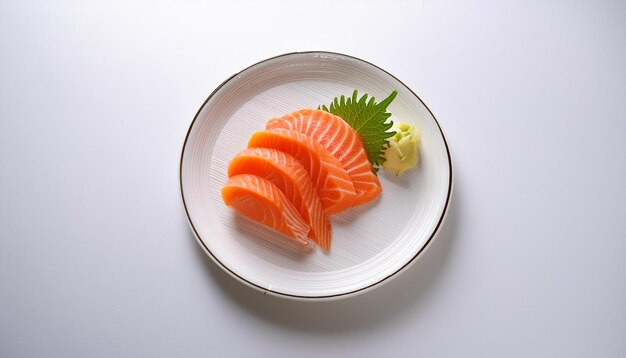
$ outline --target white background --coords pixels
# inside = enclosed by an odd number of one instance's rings
[[[413,2],[320,1],[298,5],[286,2],[144,2],[63,3],[2,1],[0,11],[0,357],[173,357],[240,356],[331,357],[335,356],[510,357],[626,357],[626,57],[626,5],[623,1]],[[367,294],[342,301],[315,303],[294,302],[262,295],[229,278],[204,255],[188,229],[179,194],[177,171],[181,146],[191,119],[208,94],[228,76],[255,62],[284,52],[325,49],[357,56],[385,68],[412,88],[430,106],[449,139],[456,171],[454,200],[441,235],[420,261],[394,281]]]

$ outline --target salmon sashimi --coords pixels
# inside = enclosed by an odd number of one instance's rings
[[[243,174],[230,177],[221,191],[222,197],[226,205],[234,209],[240,213],[262,224],[299,241],[304,245],[308,245],[307,239],[310,228],[294,206],[276,186],[266,179],[250,174]]]
[[[308,237],[314,241],[327,252],[330,248],[330,224],[328,218],[324,213],[319,195],[313,185],[307,171],[300,162],[290,155],[275,149],[265,148],[248,148],[235,156],[229,164],[228,169],[229,177],[241,174],[254,174],[269,181],[281,190],[311,228]]]
[[[358,133],[345,121],[339,117],[324,111],[309,109],[303,109],[279,118],[273,118],[266,124],[266,129],[272,129],[281,128],[300,132],[314,139],[338,159],[349,174],[354,186],[357,196],[353,205],[363,204],[376,198],[382,191],[380,183],[369,160],[361,139]]]
[[[356,192],[349,174],[338,160],[318,143],[310,137],[299,132],[278,128],[254,133],[248,143],[248,147],[259,147],[275,149],[291,155],[301,163],[307,171],[319,195],[324,211],[327,215],[338,213],[353,206],[356,198]]]

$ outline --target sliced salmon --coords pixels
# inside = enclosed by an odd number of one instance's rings
[[[349,174],[355,188],[357,196],[354,205],[366,203],[376,198],[382,191],[380,183],[369,160],[361,139],[358,133],[345,121],[341,118],[321,110],[303,109],[279,118],[272,119],[266,124],[266,129],[272,129],[281,128],[300,132],[314,139],[338,159]]]
[[[230,207],[244,215],[260,223],[299,241],[304,245],[308,244],[307,236],[310,228],[293,205],[285,196],[276,185],[267,180],[255,175],[247,174],[243,174],[230,177],[221,192],[224,202]]]
[[[310,137],[296,131],[277,128],[254,133],[248,143],[248,147],[259,147],[275,149],[291,155],[299,161],[307,171],[319,194],[324,212],[329,215],[337,213],[353,206],[357,194],[349,174],[338,160],[318,143]]]
[[[330,248],[330,224],[327,216],[323,211],[320,198],[312,183],[307,171],[300,162],[290,155],[275,149],[265,148],[248,148],[235,156],[229,164],[228,169],[228,177],[243,174],[254,174],[269,181],[281,190],[311,228],[308,237],[314,241],[327,252]]]

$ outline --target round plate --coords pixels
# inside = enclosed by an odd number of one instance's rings
[[[180,166],[180,185],[184,206],[193,231],[204,250],[218,265],[238,280],[267,293],[302,299],[324,299],[346,297],[378,286],[396,275],[419,257],[435,236],[445,217],[452,190],[452,164],[447,144],[438,122],[423,102],[405,85],[386,71],[365,61],[343,54],[324,52],[304,52],[287,54],[268,59],[248,67],[225,81],[205,101],[192,122],[183,147]],[[421,131],[420,163],[417,167],[398,176],[380,170],[379,176],[383,190],[382,195],[373,202],[331,217],[332,237],[330,254],[317,249],[304,252],[281,235],[236,213],[222,202],[220,191],[227,179],[227,166],[231,158],[245,147],[253,132],[263,130],[266,120],[304,108],[315,108],[321,104],[328,104],[338,95],[351,95],[355,89],[381,100],[395,89],[399,93],[388,109],[392,120],[411,122]]]

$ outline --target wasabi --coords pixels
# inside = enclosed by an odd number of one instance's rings
[[[419,133],[414,126],[403,122],[401,123],[395,123],[392,128],[396,133],[394,136],[388,139],[388,146],[383,155],[385,159],[383,166],[386,170],[396,173],[398,175],[409,169],[413,168],[419,160],[418,148],[420,141]]]

